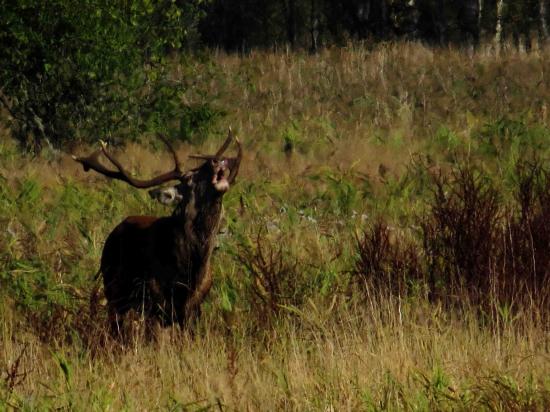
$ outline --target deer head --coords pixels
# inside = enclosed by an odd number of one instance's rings
[[[190,158],[204,160],[202,165],[185,173],[181,171],[181,163],[175,151],[168,141],[160,135],[157,135],[165,144],[171,153],[174,161],[174,169],[148,180],[141,180],[133,177],[112,154],[108,152],[106,143],[101,140],[101,148],[86,157],[79,157],[73,156],[73,159],[82,164],[85,171],[93,170],[110,178],[120,180],[140,189],[153,187],[157,188],[148,191],[150,196],[165,205],[174,205],[181,202],[192,191],[206,198],[216,199],[222,196],[234,182],[237,175],[242,157],[242,150],[239,140],[234,138],[230,127],[226,140],[214,155],[191,155]],[[223,155],[233,140],[238,144],[238,156],[229,158]],[[101,155],[105,156],[117,170],[108,169],[98,160]],[[164,187],[156,187],[174,180],[179,181],[177,185]]]

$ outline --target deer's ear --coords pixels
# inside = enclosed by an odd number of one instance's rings
[[[165,205],[169,206],[180,202],[184,198],[179,192],[176,185],[170,187],[156,188],[149,191],[149,195],[154,199]]]

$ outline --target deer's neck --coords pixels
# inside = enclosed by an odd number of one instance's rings
[[[204,258],[208,259],[212,251],[216,235],[218,230],[222,212],[222,206],[221,197],[213,199],[205,204],[199,204],[193,192],[189,197],[187,202],[181,204],[174,210],[173,217],[177,226],[181,237],[185,244],[185,248],[199,254]]]
[[[172,218],[176,227],[176,249],[177,258],[183,280],[191,293],[186,303],[185,310],[186,314],[191,313],[198,304],[204,299],[212,284],[212,275],[209,269],[209,262],[215,243],[215,237],[218,231],[222,210],[221,198],[207,204],[197,205],[194,196],[190,196],[188,202],[180,204],[173,213]]]

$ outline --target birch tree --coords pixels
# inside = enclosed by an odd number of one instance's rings
[[[539,3],[539,40],[542,44],[547,40],[549,35],[546,17],[547,15],[547,0],[540,0]]]
[[[503,22],[504,14],[505,0],[497,0],[496,19],[495,37],[494,38],[495,50],[499,53],[501,49],[503,40]]]
[[[481,38],[484,34],[484,31],[482,23],[483,22],[484,4],[484,0],[478,0],[478,23],[477,21],[478,27],[478,32]]]

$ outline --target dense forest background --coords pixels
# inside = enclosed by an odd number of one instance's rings
[[[344,44],[350,40],[361,40],[378,41],[400,39],[421,40],[435,45],[460,44],[474,46],[483,40],[494,40],[499,44],[509,37],[517,44],[530,49],[534,33],[541,39],[548,37],[546,0],[507,1],[503,0],[345,0],[341,1],[327,0],[285,0],[261,1],[213,0],[205,9],[205,14],[198,27],[201,40],[208,45],[231,50],[245,50],[255,47],[269,47],[275,45],[287,45],[314,50],[321,46]]]
[[[471,50],[486,43],[498,53],[503,46],[527,50],[546,41],[548,12],[547,0],[289,0],[233,0],[153,1],[124,2],[56,0],[47,3],[31,0],[15,2],[0,0],[0,101],[13,134],[27,150],[38,151],[45,145],[60,147],[105,136],[120,142],[147,132],[164,132],[171,138],[189,141],[196,130],[203,131],[224,112],[212,108],[206,95],[202,101],[185,102],[184,94],[190,86],[189,81],[174,81],[169,66],[169,61],[185,59],[189,53],[209,49],[246,53],[254,49],[290,49],[315,52],[321,48],[361,43],[367,46],[386,41],[420,41],[429,45],[466,47]]]

